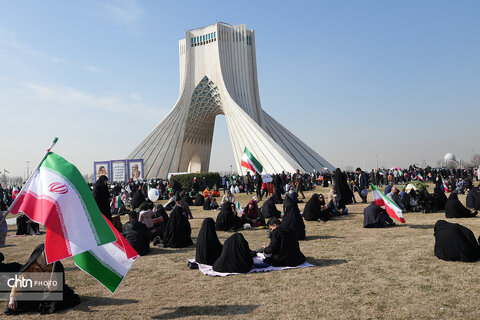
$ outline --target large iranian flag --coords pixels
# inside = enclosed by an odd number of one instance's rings
[[[254,172],[258,172],[260,175],[263,170],[263,167],[258,161],[249,151],[246,146],[245,148],[242,157],[241,162],[241,166],[242,166]]]
[[[30,219],[43,225],[47,228],[45,243],[46,262],[50,263],[91,250],[101,245],[116,241],[115,234],[102,216],[89,187],[76,167],[58,155],[52,152],[48,152],[38,167],[33,173],[9,209],[11,213],[16,214],[23,211]]]
[[[127,241],[107,219],[105,219],[117,237],[117,241],[103,245],[91,250],[74,256],[74,260],[76,265],[85,272],[89,274],[100,282],[109,290],[114,293],[125,277],[135,260],[139,255]]]
[[[387,213],[390,217],[399,221],[402,223],[406,222],[404,218],[403,219],[402,209],[387,197],[378,189],[372,184],[370,183],[374,200],[374,203],[380,206],[384,206],[387,212]]]

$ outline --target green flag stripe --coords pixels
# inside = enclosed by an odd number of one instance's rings
[[[252,162],[258,170],[260,174],[263,170],[263,167],[258,161],[249,151],[246,146],[244,151]]]
[[[123,277],[122,277],[109,268],[93,255],[91,251],[87,251],[80,254],[74,256],[75,264],[84,271],[99,281],[113,293],[123,280]]]
[[[79,197],[85,209],[87,217],[90,223],[91,228],[98,245],[100,245],[116,241],[115,235],[103,217],[88,186],[79,171],[75,166],[53,152],[49,152],[47,157],[40,166],[42,168],[53,170],[71,183]]]

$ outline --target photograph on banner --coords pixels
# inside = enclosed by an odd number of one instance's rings
[[[108,178],[110,177],[109,172],[109,161],[97,161],[99,162],[94,162],[94,180],[97,181],[100,176],[104,175]]]
[[[115,182],[123,182],[127,180],[127,165],[126,160],[113,160],[110,162],[111,166],[111,177],[110,181]]]
[[[262,182],[265,183],[269,183],[273,181],[273,179],[270,174],[263,174],[262,177]]]
[[[131,178],[135,180],[139,179],[143,179],[143,159],[131,159],[133,160],[128,160],[128,176],[129,180]]]

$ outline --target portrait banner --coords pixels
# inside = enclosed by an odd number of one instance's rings
[[[94,181],[97,181],[100,176],[104,175],[108,177],[110,180],[110,162],[108,161],[97,161],[99,162],[94,162]]]
[[[127,164],[128,170],[128,179],[132,178],[134,180],[143,179],[144,177],[143,159],[130,159],[132,160],[127,160],[128,166]]]

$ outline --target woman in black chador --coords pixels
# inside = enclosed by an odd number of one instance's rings
[[[306,204],[304,209],[303,216],[306,221],[316,221],[320,219],[323,221],[328,221],[328,211],[326,210],[325,203],[323,196],[316,193],[315,192]]]
[[[339,203],[339,208],[343,208],[347,205],[352,203],[353,201],[352,200],[354,196],[352,191],[348,185],[346,175],[338,168],[337,168],[334,174],[334,178],[335,192],[337,195]]]
[[[252,251],[250,249],[248,243],[245,239],[241,233],[235,233],[226,240],[221,254],[219,258],[215,262],[213,265],[213,270],[217,272],[234,273],[247,273],[252,269],[253,265]]]
[[[457,192],[453,191],[450,195],[446,203],[445,208],[445,214],[447,218],[456,218],[469,217],[473,217],[477,215],[477,211],[473,212],[473,213],[468,209],[464,207],[462,203],[458,200],[458,196]]]
[[[434,230],[435,242],[434,254],[440,259],[450,261],[456,261],[473,262],[480,259],[480,247],[472,231],[465,227],[459,224],[455,224],[442,220],[437,220]]]
[[[305,231],[305,225],[302,217],[299,210],[298,205],[298,200],[295,191],[291,190],[286,195],[284,201],[284,216],[282,220],[282,225],[289,227],[296,233],[298,240],[304,240],[306,236]]]
[[[165,229],[164,240],[164,247],[168,247],[177,248],[187,247],[194,244],[191,238],[191,227],[187,217],[184,216],[181,206],[176,206],[172,211],[168,222]]]
[[[269,197],[263,204],[260,211],[261,215],[264,219],[272,218],[274,217],[279,218],[281,217],[281,213],[277,208],[273,197]]]
[[[436,211],[445,210],[445,206],[447,201],[447,198],[443,189],[443,185],[440,181],[439,183],[436,183],[436,185],[434,189],[433,198],[433,209]]]
[[[50,314],[60,310],[78,305],[81,302],[79,296],[69,287],[65,284],[64,267],[60,261],[51,264],[47,264],[44,249],[44,243],[35,248],[28,260],[19,271],[19,278],[23,277],[22,273],[43,273],[48,275],[48,281],[52,272],[61,273],[63,285],[63,299],[59,301],[52,301],[52,296],[49,300],[49,296],[53,294],[54,291],[52,287],[45,287],[45,292],[42,300],[31,301],[19,299],[22,294],[21,288],[17,287],[12,288],[10,299],[5,312],[7,315],[24,313],[25,312],[36,311],[42,314]],[[54,276],[52,280],[56,279]]]
[[[201,264],[212,265],[218,258],[221,254],[223,246],[220,242],[216,233],[214,220],[211,218],[206,218],[203,222],[200,230],[198,236],[196,246],[196,252],[195,261]]]
[[[108,188],[108,179],[105,175],[101,175],[95,184],[92,193],[99,208],[101,213],[111,221],[112,221],[112,216],[110,206],[110,194]]]
[[[226,202],[222,205],[221,210],[217,216],[215,226],[216,230],[225,231],[236,231],[242,227],[242,220],[236,215],[234,203],[230,202]]]

